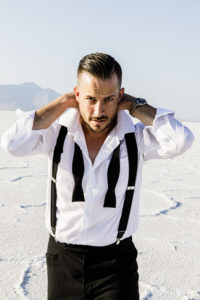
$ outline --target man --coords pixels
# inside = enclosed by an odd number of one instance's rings
[[[189,129],[174,118],[174,113],[167,110],[154,108],[141,98],[136,98],[124,93],[124,88],[121,88],[122,73],[120,65],[111,56],[101,53],[86,55],[79,63],[77,78],[77,85],[72,93],[65,94],[35,112],[20,112],[21,118],[9,129],[5,133],[2,139],[2,145],[5,150],[16,156],[44,153],[48,154],[49,166],[46,225],[50,235],[46,256],[48,276],[48,300],[68,299],[79,300],[85,299],[98,300],[139,300],[137,261],[137,252],[131,237],[138,227],[139,195],[143,162],[153,158],[167,158],[176,156],[186,151],[191,145],[193,141],[193,136]],[[136,117],[141,121],[134,125],[132,117]]]

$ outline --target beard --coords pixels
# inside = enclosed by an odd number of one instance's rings
[[[90,130],[95,133],[101,133],[105,131],[110,127],[110,131],[115,126],[117,119],[117,110],[119,109],[116,109],[116,110],[110,118],[108,116],[94,117],[90,116],[88,121],[87,122],[81,114],[81,119],[83,126],[85,126]],[[108,122],[102,127],[101,123],[100,123],[95,126],[95,128],[90,125],[90,122],[93,121],[104,121],[103,120]]]

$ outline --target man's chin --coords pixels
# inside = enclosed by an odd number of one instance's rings
[[[92,132],[99,133],[103,132],[105,129],[106,131],[106,128],[110,125],[104,126],[103,127],[99,125],[95,126],[90,126],[92,125],[87,124],[87,126]]]
[[[97,123],[99,122],[95,122],[95,124],[93,124],[92,120],[86,122],[82,117],[82,126],[86,128],[95,133],[101,133],[105,131],[109,131],[108,132],[113,128],[116,123],[116,116],[112,119],[108,119],[104,121]]]
[[[94,125],[89,123],[84,122],[88,129],[95,133],[101,133],[107,130],[108,130],[108,128],[112,126],[113,128],[112,121],[110,124],[110,122],[106,124],[100,124],[102,123]]]

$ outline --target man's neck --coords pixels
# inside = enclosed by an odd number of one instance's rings
[[[105,140],[109,133],[114,127],[116,123],[116,121],[112,121],[114,122],[107,128],[102,132],[94,132],[83,122],[81,122],[81,123],[85,137],[85,139],[89,155],[90,158],[93,164],[97,155]]]

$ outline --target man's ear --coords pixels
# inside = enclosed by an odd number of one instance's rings
[[[75,86],[74,89],[74,91],[77,102],[79,102],[79,91],[78,86]]]
[[[119,94],[119,102],[122,100],[125,90],[124,88],[121,88]]]

